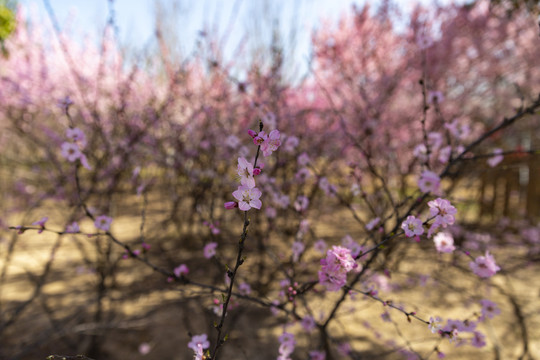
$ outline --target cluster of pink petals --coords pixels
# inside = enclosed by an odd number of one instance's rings
[[[186,275],[189,273],[189,269],[186,264],[181,264],[173,270],[173,274],[174,273],[176,277],[181,277],[182,275]]]
[[[452,253],[455,249],[454,242],[454,240],[451,234],[446,232],[440,232],[434,236],[433,240],[435,244],[436,248],[438,252],[448,253]]]
[[[401,228],[405,231],[405,235],[408,237],[418,236],[423,234],[424,232],[423,224],[422,220],[415,217],[415,216],[409,215],[406,220],[402,223]]]
[[[255,145],[259,145],[265,157],[270,155],[279,148],[280,144],[281,146],[280,134],[279,130],[273,130],[268,134],[264,131],[259,132],[258,134],[251,130],[250,129],[249,134],[253,137],[253,141]]]
[[[351,254],[351,250],[341,246],[333,246],[333,248],[327,251],[327,257],[321,260],[321,269],[318,273],[319,277],[319,282],[326,287],[328,291],[337,291],[346,284],[347,274],[352,270],[357,268],[358,266]]]
[[[483,278],[491,277],[501,269],[495,262],[495,260],[491,254],[487,250],[484,256],[480,256],[476,258],[474,262],[470,262],[469,265],[475,274]]]
[[[450,201],[440,198],[436,199],[428,202],[428,206],[430,211],[430,216],[434,218],[434,222],[428,232],[428,238],[440,227],[445,228],[449,225],[453,225],[455,221],[455,214],[457,213],[457,209],[451,205]]]
[[[237,173],[240,177],[241,185],[233,192],[233,196],[236,198],[237,202],[226,202],[223,206],[227,209],[231,209],[238,207],[243,211],[247,211],[253,208],[260,209],[262,205],[260,198],[262,194],[260,190],[256,188],[255,177],[261,173],[262,167],[256,168],[243,157],[238,157]],[[272,152],[276,151],[281,144],[280,137],[280,132],[277,130],[272,130],[269,135],[262,131],[257,134],[254,130],[248,130],[248,134],[252,137],[255,144],[260,146],[264,156],[269,156]]]
[[[194,351],[195,353],[195,359],[203,360],[203,350],[209,348],[210,344],[208,340],[207,341],[207,336],[206,334],[203,334],[199,335],[194,335],[191,340],[188,344],[188,347]]]
[[[204,257],[208,259],[212,258],[216,253],[216,249],[218,244],[215,242],[211,242],[207,244],[206,244],[203,251],[204,253]]]
[[[437,174],[433,172],[425,169],[422,173],[418,182],[418,186],[423,193],[427,193],[432,192],[430,193],[438,194],[440,189],[440,178]]]
[[[61,155],[65,158],[70,162],[74,162],[78,159],[85,169],[92,170],[85,155],[81,151],[86,145],[87,141],[83,131],[78,128],[70,128],[66,130],[66,135],[71,141],[62,143],[61,148]]]
[[[291,360],[290,356],[294,351],[296,345],[296,341],[294,336],[292,333],[284,332],[278,339],[280,343],[278,360]]]
[[[252,164],[247,161],[244,157],[239,157],[238,160],[237,172],[240,177],[241,183],[243,185],[250,188],[254,188],[255,186],[254,172],[254,168]]]
[[[105,215],[101,215],[97,217],[96,218],[94,224],[96,228],[97,228],[104,231],[109,231],[113,219],[112,218]]]
[[[490,319],[501,313],[501,311],[497,306],[497,304],[487,299],[481,299],[480,303],[482,307],[480,321],[484,321],[486,318],[490,318]]]

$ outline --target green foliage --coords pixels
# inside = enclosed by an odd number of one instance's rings
[[[4,0],[0,0],[0,51],[6,58],[9,54],[5,46],[4,42],[8,37],[15,29],[16,25],[16,18],[14,10],[15,6],[14,2]]]
[[[8,3],[0,2],[0,41],[5,41],[10,34],[15,30],[16,24],[16,19],[14,11],[10,8]]]

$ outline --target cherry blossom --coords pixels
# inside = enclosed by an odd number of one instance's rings
[[[262,194],[260,190],[256,188],[252,188],[242,185],[237,188],[237,190],[233,192],[233,196],[238,200],[238,205],[241,211],[247,211],[252,208],[261,209],[262,203],[259,199]]]
[[[328,291],[336,291],[346,284],[347,274],[350,271],[357,268],[358,266],[351,254],[350,250],[344,247],[338,246],[333,246],[332,250],[328,250],[326,258],[321,259],[321,270],[318,272],[319,276],[319,282],[326,287]]]
[[[440,182],[440,178],[437,174],[433,172],[425,169],[422,173],[420,178],[418,182],[418,186],[423,193],[427,193],[430,192],[435,194],[439,194]]]
[[[484,256],[480,256],[476,258],[474,262],[470,262],[469,264],[474,273],[480,277],[485,278],[490,277],[500,270],[500,268],[495,262],[495,260],[491,254],[487,250]]]
[[[446,232],[440,232],[434,236],[433,240],[435,244],[436,248],[438,252],[448,253],[452,253],[455,249],[454,242],[454,240],[451,234]]]
[[[109,231],[113,219],[112,218],[105,215],[101,215],[97,217],[96,218],[94,222],[95,227],[101,230],[105,231]]]
[[[189,269],[185,264],[181,264],[173,270],[173,274],[174,273],[176,277],[179,277],[183,275],[187,275],[189,273]]]
[[[194,351],[195,352],[199,351],[199,347],[203,349],[205,349],[209,348],[210,344],[205,333],[200,335],[194,335],[189,343],[188,342],[188,347]]]
[[[80,151],[79,147],[77,144],[69,142],[64,142],[61,146],[61,152],[62,156],[66,158],[68,161],[73,162],[80,158],[82,154]]]
[[[451,205],[450,201],[442,198],[438,198],[428,202],[429,212],[430,210],[430,216],[435,217],[434,225],[445,228],[449,225],[454,224],[455,220],[455,215],[457,211],[455,207]]]
[[[254,171],[253,165],[249,162],[243,157],[239,157],[238,160],[237,172],[240,177],[241,184],[249,188],[255,188]]]
[[[405,235],[408,237],[418,236],[423,234],[424,232],[423,223],[419,218],[418,220],[415,216],[409,215],[406,220],[402,223],[401,228],[405,231]]]
[[[204,257],[208,259],[212,258],[216,253],[216,249],[218,244],[215,242],[210,242],[204,246]]]
[[[261,145],[261,149],[265,157],[270,155],[273,153],[272,152],[276,151],[281,144],[280,137],[280,132],[277,130],[272,130],[269,135],[265,138],[263,143]]]
[[[486,318],[490,318],[490,319],[501,313],[501,311],[497,306],[497,304],[487,299],[481,299],[480,303],[482,307],[482,314],[480,320],[480,321],[484,321]]]

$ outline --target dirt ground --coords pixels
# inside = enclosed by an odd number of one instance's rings
[[[191,335],[207,333],[213,343],[216,335],[212,325],[217,318],[212,311],[213,302],[220,294],[178,284],[168,283],[164,277],[132,259],[122,260],[122,249],[105,239],[87,238],[83,235],[58,237],[54,234],[28,231],[13,242],[13,233],[0,244],[0,270],[4,271],[0,293],[1,324],[17,313],[15,321],[4,330],[0,343],[0,358],[18,360],[43,359],[52,354],[73,355],[83,353],[96,359],[193,359],[193,352],[186,347]],[[399,349],[412,349],[427,359],[436,359],[435,346],[450,359],[540,359],[540,286],[537,263],[516,270],[509,274],[503,273],[484,283],[473,282],[463,269],[446,267],[432,258],[438,256],[433,250],[411,246],[399,256],[405,258],[393,271],[391,280],[392,292],[381,290],[380,297],[401,305],[408,311],[416,311],[420,317],[440,316],[446,319],[475,318],[480,306],[465,299],[480,299],[489,295],[501,309],[501,315],[489,321],[483,329],[489,345],[481,349],[465,346],[456,346],[430,333],[426,325],[413,320],[410,324],[402,313],[389,309],[391,322],[382,321],[381,314],[389,308],[359,294],[342,307],[330,331],[336,340],[347,338],[361,359],[405,359]],[[220,357],[224,359],[275,359],[278,355],[278,336],[283,332],[281,317],[272,316],[268,308],[240,299],[227,318],[227,324],[234,327]],[[97,252],[105,253],[116,264],[115,275],[106,279],[100,316],[96,316],[100,278],[87,259],[98,258]],[[137,238],[138,230],[129,217],[115,219],[113,230],[124,240]],[[190,278],[202,280],[211,270],[212,264],[205,268],[196,267],[196,252],[177,255],[174,260],[184,259],[191,269]],[[305,359],[318,340],[317,333],[307,336],[299,336],[293,359]],[[334,230],[324,225],[333,221],[332,216],[318,218],[318,235],[340,238],[352,223]],[[174,263],[155,246],[147,256],[161,265],[173,267]],[[332,296],[324,301],[314,298],[309,306],[319,312],[328,311]],[[250,274],[260,259],[248,255],[248,261],[239,273]],[[36,292],[36,285],[51,258],[50,269],[43,286]],[[423,272],[431,274],[430,279],[421,285],[418,275]],[[8,263],[5,256],[12,244],[14,248]],[[90,229],[92,224],[83,222],[81,230]],[[298,323],[289,331],[302,332]],[[521,249],[504,249],[520,255]],[[167,254],[169,244],[163,243],[161,247]],[[315,265],[318,260],[315,253],[310,253]],[[87,352],[92,348],[100,350],[92,355]]]

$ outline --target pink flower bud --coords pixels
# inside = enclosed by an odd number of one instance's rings
[[[239,205],[235,202],[226,202],[224,205],[225,208],[228,209],[233,209],[237,207]]]
[[[253,175],[256,176],[260,174],[262,170],[259,168],[254,168],[253,171]]]
[[[247,131],[249,135],[253,138],[255,138],[257,135],[258,134],[254,131],[250,129]]]

